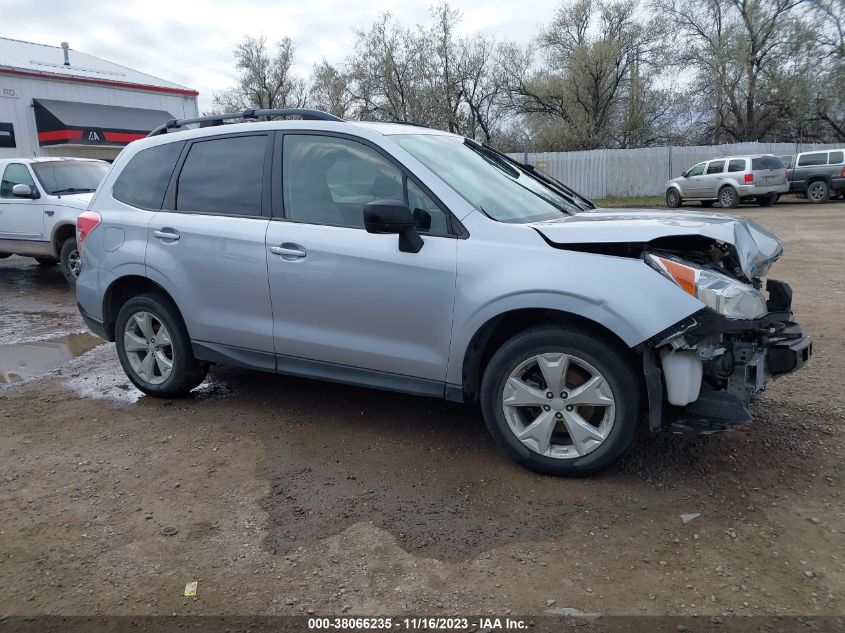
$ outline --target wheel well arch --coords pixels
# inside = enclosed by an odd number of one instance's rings
[[[826,175],[820,174],[812,176],[807,179],[807,186],[819,181],[824,181],[828,186],[831,184],[830,177]]]
[[[607,327],[595,321],[573,313],[559,310],[540,308],[527,308],[508,311],[491,318],[480,327],[471,338],[464,354],[462,369],[462,379],[463,401],[468,402],[478,401],[481,379],[488,364],[494,353],[508,340],[520,332],[533,327],[544,325],[561,325],[585,330],[603,339],[616,347],[632,360],[638,368],[641,363],[641,356],[629,347],[620,337]]]
[[[60,254],[60,250],[64,241],[71,237],[75,238],[76,228],[74,224],[68,223],[66,224],[62,224],[54,228],[51,244],[56,257],[58,258]]]
[[[114,341],[115,335],[115,326],[117,315],[124,303],[135,296],[150,292],[160,294],[176,306],[176,303],[173,298],[163,287],[146,277],[138,275],[128,275],[116,279],[106,290],[103,301],[103,324],[108,341]]]

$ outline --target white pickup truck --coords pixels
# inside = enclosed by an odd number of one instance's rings
[[[76,218],[88,205],[93,193],[108,171],[109,165],[106,161],[84,159],[52,158],[22,158],[0,159],[0,258],[16,255],[34,257],[41,265],[54,265],[58,262],[67,281],[74,287],[80,268],[80,259],[76,244]]]

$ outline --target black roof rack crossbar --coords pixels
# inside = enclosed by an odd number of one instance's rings
[[[182,127],[186,125],[199,123],[201,127],[220,125],[225,121],[232,120],[252,120],[261,117],[275,117],[298,116],[305,120],[315,120],[341,122],[344,120],[332,114],[317,110],[302,108],[289,108],[285,109],[249,109],[235,113],[228,113],[185,119],[176,119],[168,121],[151,131],[147,136],[154,136],[167,133],[169,129]]]

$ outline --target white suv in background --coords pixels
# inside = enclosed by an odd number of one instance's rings
[[[58,262],[66,279],[73,287],[80,271],[80,260],[75,237],[77,215],[86,209],[93,193],[108,171],[109,165],[106,161],[84,159],[52,158],[17,158],[0,160],[0,259],[14,254],[33,257],[42,265],[52,265]]]
[[[722,208],[736,208],[739,204],[753,200],[761,206],[769,206],[790,189],[786,177],[786,167],[780,158],[772,155],[750,155],[717,158],[699,163],[682,173],[680,177],[671,180],[667,183],[665,196],[667,207],[677,208],[687,201],[699,201],[702,206],[709,207],[718,201]]]

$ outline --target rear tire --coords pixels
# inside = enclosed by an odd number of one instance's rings
[[[740,200],[738,193],[732,186],[724,186],[719,192],[719,201],[722,208],[734,208],[738,207]]]
[[[558,326],[542,326],[529,329],[511,338],[492,357],[484,373],[480,396],[482,409],[488,429],[496,443],[509,457],[528,468],[541,473],[562,476],[585,476],[606,468],[618,459],[632,443],[639,414],[639,380],[629,359],[617,348],[590,332]],[[566,369],[554,374],[554,367],[560,368],[564,362]],[[589,390],[578,391],[592,384],[596,385]],[[521,400],[526,385],[524,393],[531,402]],[[584,404],[598,400],[601,404]]]
[[[680,194],[677,189],[671,188],[666,191],[665,198],[667,207],[672,208],[678,208],[682,206],[683,202]]]
[[[807,197],[810,202],[816,204],[827,203],[830,197],[830,190],[826,182],[822,180],[817,180],[809,184],[807,190]]]
[[[79,252],[77,248],[75,237],[70,237],[65,240],[62,245],[60,251],[59,261],[62,273],[70,286],[74,289],[81,269],[81,261]]]
[[[193,354],[189,337],[178,310],[172,302],[159,294],[145,293],[129,299],[121,308],[117,316],[115,328],[115,339],[119,360],[127,376],[136,387],[148,395],[163,398],[172,398],[184,396],[203,381],[208,371],[208,364],[197,361]]]

